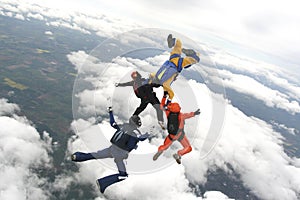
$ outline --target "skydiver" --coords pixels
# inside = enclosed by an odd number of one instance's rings
[[[150,76],[153,81],[153,82],[158,83],[163,86],[164,91],[164,95],[168,95],[169,97],[166,104],[167,105],[171,102],[174,96],[174,93],[171,87],[172,82],[176,80],[176,78],[180,72],[184,69],[189,67],[199,62],[200,60],[200,54],[196,52],[192,49],[188,49],[182,48],[182,43],[180,39],[173,38],[172,34],[169,34],[167,39],[168,45],[169,48],[173,48],[170,54],[169,60],[166,61],[160,68],[156,73],[151,73]],[[185,57],[181,57],[182,52],[186,55]]]
[[[109,147],[95,152],[90,153],[76,152],[71,155],[71,160],[77,162],[81,162],[94,159],[114,158],[114,162],[116,163],[119,173],[111,175],[101,178],[96,181],[101,193],[104,193],[105,189],[109,186],[113,184],[121,181],[127,178],[128,176],[124,162],[124,160],[128,158],[128,155],[132,150],[137,148],[137,142],[146,140],[149,136],[149,133],[142,134],[138,129],[142,124],[140,119],[137,115],[133,115],[129,120],[129,123],[126,123],[119,125],[116,123],[114,118],[112,109],[110,106],[108,109],[110,118],[110,122],[111,126],[117,130],[112,137],[110,141],[113,144]]]
[[[192,151],[192,148],[185,134],[184,127],[185,119],[187,119],[195,116],[200,114],[200,109],[198,109],[194,112],[186,113],[182,113],[180,112],[181,108],[179,104],[177,103],[169,103],[167,107],[165,107],[165,102],[167,97],[168,96],[164,95],[161,102],[161,108],[164,109],[168,120],[167,123],[168,136],[164,139],[164,144],[158,147],[158,149],[157,153],[153,156],[153,161],[157,160],[159,156],[163,153],[163,151],[169,148],[173,142],[174,141],[179,141],[183,147],[183,149],[177,151],[173,156],[177,163],[181,165],[181,158],[183,155],[188,153]]]
[[[157,114],[158,124],[162,127],[160,128],[165,129],[164,124],[163,112],[160,108],[160,102],[158,98],[157,99],[156,94],[153,90],[153,87],[160,87],[160,85],[155,83],[148,83],[149,80],[141,77],[141,74],[137,71],[133,71],[135,72],[132,72],[131,76],[133,80],[128,82],[122,83],[116,83],[115,86],[118,87],[128,86],[132,86],[135,94],[137,97],[141,99],[141,104],[140,102],[139,108],[138,106],[133,114],[138,116],[146,107],[150,102],[155,109]]]

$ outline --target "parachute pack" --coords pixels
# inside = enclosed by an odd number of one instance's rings
[[[179,112],[175,113],[174,112],[170,112],[168,117],[168,121],[167,125],[168,133],[174,135],[176,135],[178,133],[179,127],[179,122],[180,124],[179,117]]]
[[[139,141],[138,137],[133,136],[128,134],[127,132],[121,129],[117,131],[116,131],[110,141],[113,145],[114,144],[122,149],[127,151],[129,152],[136,148],[136,146]]]

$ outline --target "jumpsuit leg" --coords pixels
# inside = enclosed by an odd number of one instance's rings
[[[186,136],[184,136],[182,140],[180,142],[183,147],[183,149],[182,149],[177,152],[179,154],[177,155],[183,156],[183,155],[188,153],[192,151],[192,148]]]
[[[118,170],[121,174],[126,174],[126,165],[125,167],[124,159],[127,159],[128,157],[128,152],[119,148],[115,146],[113,146],[112,149],[112,154],[114,158],[114,162],[116,163]]]
[[[182,52],[182,43],[180,39],[176,39],[175,45],[174,46],[171,52],[171,55],[175,54],[179,54],[179,56]]]
[[[156,111],[158,121],[159,121],[163,122],[164,120],[163,116],[163,112],[160,108],[160,102],[158,98],[154,95],[152,95],[154,96],[150,98],[150,102],[155,109]]]
[[[143,99],[141,99],[141,102],[139,107],[137,108],[136,109],[134,113],[132,114],[135,115],[139,115],[144,109],[145,111],[145,109],[147,106],[149,102]]]
[[[183,68],[196,63],[199,62],[196,59],[190,56],[187,56],[183,58],[182,66]],[[171,55],[176,54],[177,54],[181,55],[182,51],[182,41],[181,43],[180,39],[176,39],[176,42],[171,53]],[[179,58],[177,57],[170,60],[177,65],[178,65],[178,62]]]
[[[113,157],[111,151],[111,147],[107,147],[109,148],[106,148],[102,150],[100,150],[96,152],[91,153],[95,158],[96,159],[111,158]]]
[[[197,61],[192,57],[188,56],[183,58],[182,66],[183,68],[190,65],[197,63],[199,62]]]
[[[159,145],[158,151],[163,151],[169,148],[170,146],[173,142],[169,137],[170,136],[167,136],[164,141],[164,144],[160,146]]]
[[[170,86],[174,79],[178,74],[176,73],[174,74],[167,80],[163,83],[163,85],[164,93],[165,91],[168,92],[169,98],[171,100],[173,99],[174,95],[174,93],[171,87],[172,86]]]
[[[169,98],[171,100],[173,99],[174,95],[174,93],[170,85],[178,74],[176,73],[175,73],[167,80],[163,83],[163,87],[164,91],[168,92]],[[176,39],[175,45],[174,46],[170,54],[170,55],[177,54],[181,55],[182,51],[182,44],[180,39]],[[177,57],[170,60],[175,64],[178,65],[178,62],[179,58]]]

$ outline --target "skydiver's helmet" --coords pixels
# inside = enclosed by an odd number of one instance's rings
[[[142,125],[140,117],[136,115],[133,115],[129,120],[129,124],[132,125],[137,126],[135,127],[140,127]]]
[[[180,105],[177,103],[169,103],[167,107],[167,109],[171,112],[175,113],[179,113],[181,109]]]
[[[139,72],[135,71],[131,73],[132,80],[133,78],[135,81],[136,78],[139,79],[141,78],[141,74]]]

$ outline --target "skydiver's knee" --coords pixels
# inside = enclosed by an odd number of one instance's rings
[[[188,153],[192,151],[192,147],[191,146],[187,147],[186,153],[187,152]]]

